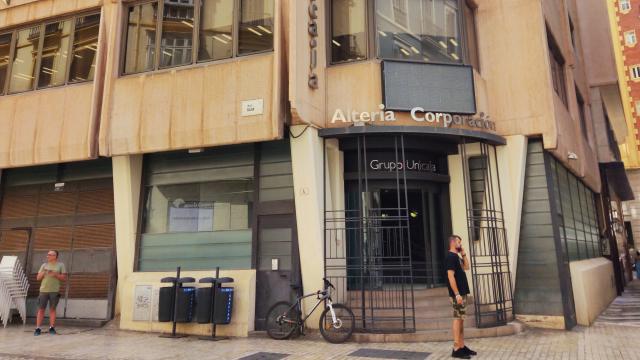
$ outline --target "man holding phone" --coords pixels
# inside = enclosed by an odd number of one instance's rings
[[[453,318],[453,326],[454,346],[451,357],[465,359],[470,359],[472,355],[478,354],[464,345],[464,320],[466,316],[467,295],[470,293],[465,270],[469,270],[470,267],[467,255],[462,246],[462,240],[460,236],[452,234],[449,238],[449,250],[446,257],[446,265],[448,281],[447,282],[449,294],[452,300],[454,320]]]
[[[42,264],[37,275],[37,280],[41,282],[40,291],[38,299],[38,309],[36,323],[36,328],[33,335],[38,337],[41,333],[41,325],[44,319],[44,314],[48,302],[49,306],[49,324],[50,322],[49,334],[56,334],[55,326],[56,316],[56,307],[60,298],[60,288],[61,282],[66,280],[67,271],[63,263],[57,261],[59,253],[57,250],[49,250],[47,253],[47,263]]]

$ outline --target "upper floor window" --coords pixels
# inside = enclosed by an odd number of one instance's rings
[[[273,50],[274,9],[273,0],[168,0],[160,1],[156,0],[135,4],[127,8],[128,20],[125,42],[124,73],[129,74],[191,64],[201,61],[217,60],[266,51]]]
[[[581,128],[584,139],[589,143],[589,138],[588,133],[586,113],[585,102],[580,92],[576,85],[576,95],[579,113],[579,117],[580,123]]]
[[[631,10],[631,7],[630,0],[619,0],[619,8],[621,12],[627,12]]]
[[[90,81],[94,79],[98,45],[98,37],[100,21],[100,14],[77,15],[63,20],[33,25],[0,35],[0,94],[15,93],[85,81]]]
[[[554,90],[561,99],[564,104],[567,105],[567,95],[565,74],[564,67],[565,61],[558,46],[549,29],[547,29],[548,38],[549,56],[553,86]]]
[[[624,32],[625,45],[628,46],[633,46],[637,43],[637,39],[635,30],[632,30]]]
[[[633,65],[630,70],[630,75],[632,80],[636,80],[636,81],[640,79],[640,65]]]
[[[465,59],[464,42],[469,49],[468,54],[470,63],[477,67],[478,62],[475,26],[475,7],[465,1],[447,0],[330,0],[331,25],[331,63],[337,63],[367,59],[375,54],[378,58],[387,59],[442,63],[461,64]],[[467,35],[467,40],[463,41],[463,34]],[[463,10],[459,8],[459,4],[464,4]],[[371,18],[374,24],[367,22]],[[370,40],[368,34],[373,34]]]
[[[387,0],[375,0],[375,13],[378,56],[383,59],[395,59],[445,63],[462,63],[462,56],[458,10],[458,2],[449,0],[410,0],[402,1],[405,10],[400,11],[395,8],[396,0],[392,3]],[[399,16],[404,12],[411,16]]]

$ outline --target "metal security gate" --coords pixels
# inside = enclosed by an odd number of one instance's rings
[[[370,161],[366,135],[353,139],[355,151],[351,160],[356,162],[357,174],[351,181],[351,188],[345,192],[345,209],[325,211],[325,274],[336,287],[335,300],[349,305],[355,314],[358,328],[365,331],[403,332],[415,330],[415,317],[413,291],[413,275],[410,237],[406,171],[399,166],[387,173],[388,177],[387,181],[393,184],[395,204],[383,207],[378,194],[370,188],[368,165]],[[404,136],[393,136],[389,141],[391,145],[390,151],[396,164],[405,163]]]
[[[513,318],[513,307],[512,286],[509,263],[509,253],[503,214],[503,207],[500,186],[500,175],[497,165],[497,154],[495,146],[484,143],[467,144],[463,142],[460,146],[460,151],[463,164],[463,172],[465,187],[465,200],[467,211],[467,221],[468,231],[472,245],[469,250],[471,255],[471,265],[476,323],[477,327],[482,328],[504,325]],[[472,146],[480,148],[471,156],[468,149]]]
[[[5,171],[3,175],[2,204],[0,211],[0,255],[18,255],[25,267],[29,278],[28,311],[29,316],[34,316],[35,302],[40,283],[36,278],[40,265],[46,262],[46,252],[53,248],[60,252],[59,258],[65,265],[68,272],[67,281],[62,284],[61,291],[62,298],[58,308],[58,317],[92,319],[107,319],[111,317],[116,283],[115,260],[115,233],[113,188],[110,161],[100,160],[80,165],[67,165],[65,169],[50,167],[31,168]],[[49,182],[51,176],[54,181]]]

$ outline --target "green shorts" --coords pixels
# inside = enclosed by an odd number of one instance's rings
[[[39,309],[43,309],[43,310],[47,307],[47,303],[49,303],[50,309],[54,309],[56,308],[60,298],[60,294],[56,292],[41,292],[38,297],[38,303]]]
[[[467,296],[466,295],[462,295],[462,304],[458,304],[455,297],[451,298],[452,300],[453,311],[453,315],[455,319],[460,319],[464,320],[466,317],[467,300]]]

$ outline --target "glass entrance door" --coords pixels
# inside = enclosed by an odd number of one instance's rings
[[[376,278],[380,279],[378,286],[382,285],[389,286],[395,283],[394,279],[410,277],[414,286],[420,288],[430,288],[446,285],[443,259],[446,250],[445,243],[443,206],[447,205],[442,198],[444,185],[428,182],[407,185],[406,198],[404,188],[398,189],[382,182],[370,182],[369,191],[363,192],[359,198],[357,190],[348,192],[348,209],[356,209],[360,205],[358,200],[362,201],[362,210],[369,222],[376,222],[376,224],[363,224],[365,228],[371,229],[375,225],[375,231],[370,230],[365,233],[363,244],[366,248],[363,254],[371,255],[366,260],[369,269],[376,268]],[[352,253],[360,252],[357,246],[350,246]],[[408,225],[403,223],[401,219],[406,217]]]

